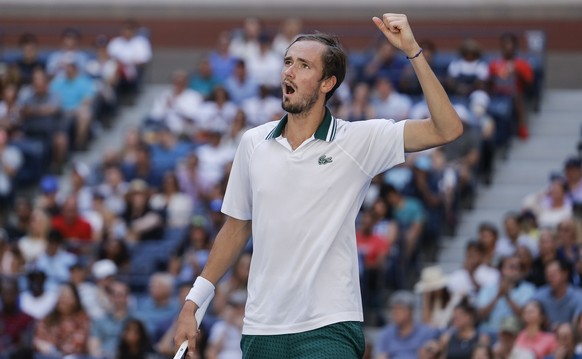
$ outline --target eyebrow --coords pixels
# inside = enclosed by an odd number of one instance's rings
[[[296,61],[302,62],[308,65],[312,66],[313,64],[314,63],[310,61],[303,58],[297,58]],[[292,60],[292,57],[290,56],[286,56],[283,61]]]

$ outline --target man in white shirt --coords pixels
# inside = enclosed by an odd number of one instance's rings
[[[363,315],[359,284],[358,259],[355,235],[355,220],[373,176],[404,161],[404,151],[418,151],[452,141],[461,134],[462,125],[443,88],[434,75],[413,35],[405,14],[384,14],[383,19],[375,17],[373,21],[389,41],[408,56],[424,89],[432,118],[395,123],[385,120],[349,122],[334,118],[324,105],[345,78],[346,55],[335,38],[323,33],[299,36],[286,52],[281,78],[283,96],[282,107],[287,113],[280,121],[267,123],[246,132],[235,157],[222,209],[227,218],[215,241],[206,266],[189,293],[177,323],[175,342],[179,345],[188,338],[190,358],[194,356],[197,324],[194,314],[212,295],[215,285],[241,252],[252,232],[253,248],[242,340],[243,358],[361,358],[365,348],[364,336],[361,326]]]

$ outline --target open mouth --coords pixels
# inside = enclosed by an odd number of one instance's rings
[[[295,88],[291,85],[287,83],[284,83],[283,86],[283,93],[286,95],[291,95],[291,94],[295,93]]]

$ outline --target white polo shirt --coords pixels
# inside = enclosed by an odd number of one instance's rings
[[[403,122],[396,123],[386,120],[371,120],[359,122],[348,122],[334,118],[327,110],[324,120],[313,136],[293,151],[286,138],[280,136],[287,121],[287,115],[277,122],[271,122],[247,131],[243,137],[236,154],[222,208],[224,214],[242,220],[252,220],[253,248],[243,333],[249,335],[271,335],[303,332],[343,321],[363,321],[363,315],[359,283],[358,260],[355,235],[355,220],[372,178],[376,175],[404,161]]]

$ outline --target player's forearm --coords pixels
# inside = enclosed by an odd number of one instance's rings
[[[219,232],[215,240],[206,265],[200,275],[215,285],[240,254],[251,234],[251,221],[243,221],[229,217]]]

